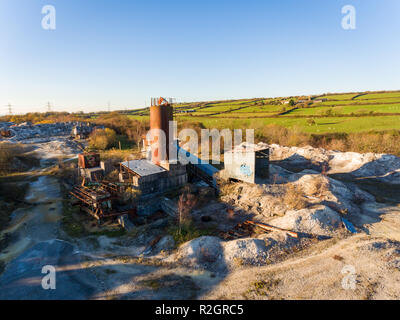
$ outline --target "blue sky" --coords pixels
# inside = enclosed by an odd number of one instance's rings
[[[46,104],[49,100],[56,111],[86,111],[107,110],[107,101],[111,102],[112,109],[138,108],[149,104],[150,97],[159,96],[175,97],[179,101],[198,101],[222,99],[280,96],[334,92],[400,89],[400,1],[396,0],[245,0],[206,0],[198,1],[162,0],[130,1],[94,0],[0,0],[0,114],[6,112],[6,104],[11,103],[16,113],[46,110]],[[342,7],[348,4],[355,6],[357,15],[357,30],[345,30],[341,28]],[[43,30],[41,8],[49,4],[56,8],[56,30]]]

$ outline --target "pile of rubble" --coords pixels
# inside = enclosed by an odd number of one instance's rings
[[[287,177],[286,184],[281,180],[281,184],[269,185],[254,185],[239,183],[233,185],[229,193],[221,197],[221,200],[233,207],[238,213],[242,212],[250,213],[259,220],[269,222],[278,227],[291,230],[321,235],[331,234],[340,224],[342,216],[359,216],[367,205],[375,202],[375,197],[355,186],[349,186],[340,181],[333,179],[310,170],[306,170],[300,173],[293,173]],[[296,199],[288,199],[288,187],[294,190],[290,196]],[[296,200],[299,204],[296,208]]]
[[[370,223],[379,221],[379,205],[373,195],[361,189],[355,182],[359,178],[375,178],[377,183],[400,184],[400,158],[392,155],[367,153],[340,152],[308,147],[284,147],[273,145],[259,144],[271,151],[270,177],[268,183],[256,184],[241,182],[222,184],[221,189],[220,202],[214,205],[210,204],[200,211],[193,212],[194,217],[210,212],[214,212],[211,216],[217,223],[229,226],[231,217],[241,217],[254,223],[267,226],[271,231],[240,235],[241,229],[230,226],[226,237],[201,237],[183,244],[169,259],[194,267],[203,267],[215,271],[229,270],[240,265],[262,265],[274,261],[281,253],[306,246],[315,240],[342,236],[367,230]],[[242,221],[238,226],[244,226]]]
[[[378,205],[374,196],[358,187],[354,182],[359,178],[372,178],[378,183],[382,182],[395,185],[400,183],[400,158],[393,155],[368,153],[364,154],[333,151],[309,147],[283,147],[275,145],[258,144],[271,150],[270,180],[268,184],[252,184],[240,182],[226,185],[222,191],[221,201],[226,204],[238,215],[245,215],[250,219],[282,229],[289,230],[311,237],[331,237],[347,232],[353,233],[363,230],[366,222],[372,223],[377,214]]]
[[[38,124],[34,125],[28,122],[22,123],[17,125],[13,123],[7,122],[0,122],[0,131],[9,132],[9,137],[2,137],[11,142],[18,142],[24,140],[36,139],[40,139],[59,136],[65,136],[70,135],[72,130],[77,124],[73,122],[64,122],[44,124]]]
[[[177,251],[165,259],[167,261],[177,261],[186,266],[196,268],[204,268],[214,272],[225,272],[243,266],[262,266],[277,260],[283,251],[290,249],[300,244],[299,240],[289,236],[285,237],[280,233],[276,232],[272,232],[260,238],[245,238],[228,241],[222,241],[219,237],[205,236],[194,239],[181,245]]]
[[[285,147],[274,144],[269,146],[271,153],[271,160],[275,161],[279,166],[290,169],[298,168],[306,169],[310,169],[329,174],[347,174],[352,177],[359,178],[374,178],[379,181],[391,184],[400,184],[400,158],[394,155],[386,154],[367,153],[363,154],[354,152],[343,152],[310,147]]]

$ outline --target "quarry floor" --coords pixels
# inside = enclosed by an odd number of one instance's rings
[[[202,297],[206,299],[283,299],[288,300],[307,299],[340,300],[399,299],[400,295],[399,285],[400,281],[399,263],[400,253],[392,244],[386,235],[387,230],[391,235],[395,227],[400,227],[397,216],[395,221],[377,223],[376,230],[369,235],[362,234],[352,236],[346,239],[337,241],[336,239],[328,240],[319,243],[293,257],[280,263],[268,266],[255,268],[246,268],[232,272],[216,287]],[[399,208],[395,208],[392,214],[398,216],[400,212]]]
[[[59,227],[62,216],[62,194],[59,181],[51,176],[39,176],[30,186],[26,199],[31,206],[15,210],[11,223],[7,229],[2,231],[2,236],[6,233],[11,236],[9,245],[0,254],[0,259],[6,266],[0,277],[0,299],[179,299],[400,299],[400,249],[398,245],[400,238],[400,207],[395,201],[380,203],[380,218],[366,227],[367,232],[320,241],[301,251],[289,253],[283,261],[270,265],[253,267],[241,266],[226,272],[210,271],[183,266],[178,263],[168,263],[138,258],[138,254],[145,249],[139,246],[125,247],[117,239],[100,236],[94,246],[91,239],[68,239]],[[42,268],[47,265],[56,266],[56,290],[46,290],[42,288]]]

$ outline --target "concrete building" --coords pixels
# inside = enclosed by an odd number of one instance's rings
[[[74,126],[71,132],[71,136],[77,139],[87,139],[93,130],[93,126],[89,123],[82,123],[80,122]]]
[[[139,160],[132,160],[120,163],[120,174],[119,178],[121,182],[127,182],[132,184],[132,186],[140,190],[142,194],[159,193],[167,191],[167,190],[181,186],[187,183],[188,177],[185,166],[178,164],[168,164],[168,166],[159,166],[146,159],[141,159]]]
[[[256,145],[246,145],[245,143],[235,147],[233,150],[224,153],[224,177],[227,178],[252,183],[258,183],[265,182],[265,180],[269,178],[269,149],[267,148]]]
[[[146,159],[132,160],[120,163],[120,171],[119,178],[120,182],[129,183],[143,194],[161,193],[174,188],[180,187],[187,183],[188,179],[188,175],[186,170],[186,166],[179,163],[173,164],[168,161],[169,151],[172,141],[169,141],[169,121],[173,121],[173,112],[172,107],[166,99],[161,98],[157,100],[152,98],[152,105],[150,108],[150,128],[152,135],[150,144],[144,140],[142,152],[145,154],[149,151],[151,155],[151,160]],[[165,134],[165,142],[157,134],[157,130],[162,130]]]

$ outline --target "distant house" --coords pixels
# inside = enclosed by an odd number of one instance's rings
[[[192,113],[197,111],[193,109],[189,109],[191,110],[180,110],[174,112],[176,113]]]

